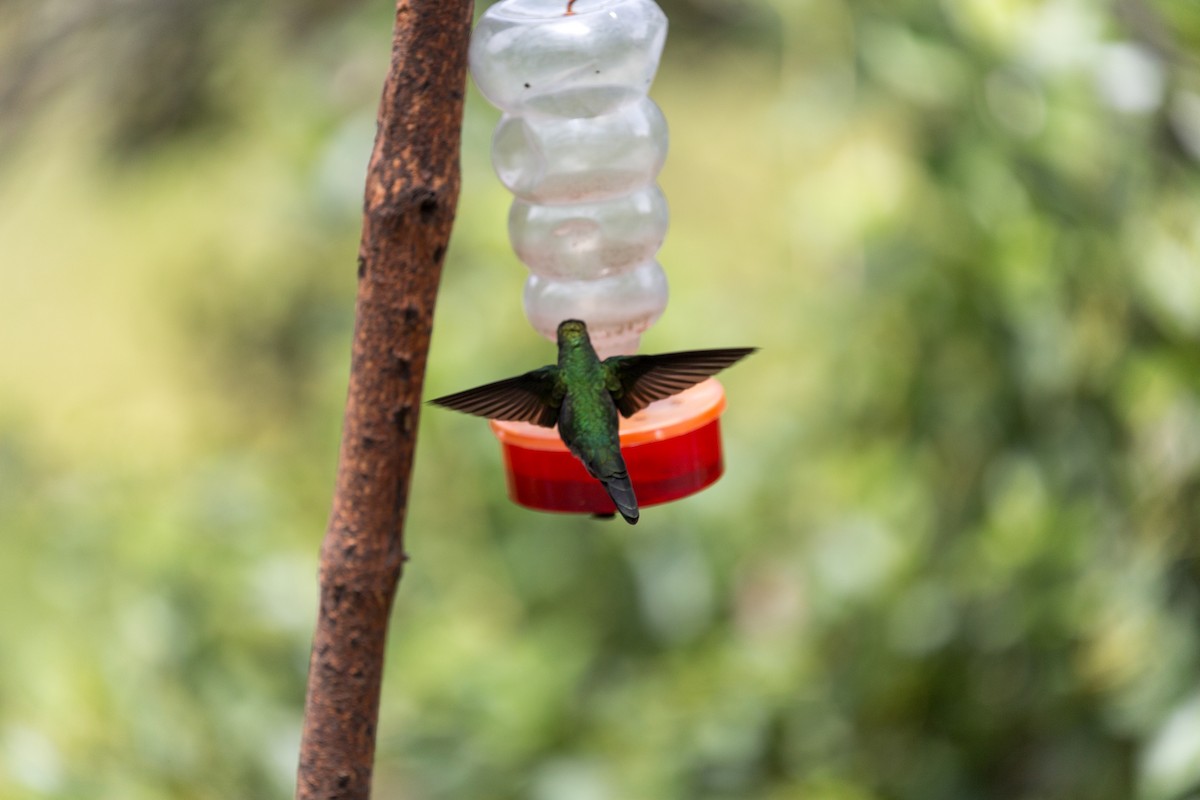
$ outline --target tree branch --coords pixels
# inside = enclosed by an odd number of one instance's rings
[[[320,562],[320,608],[311,657],[296,795],[299,800],[364,800],[369,798],[388,619],[404,561],[403,532],[421,394],[439,277],[454,217],[460,184],[459,153],[467,51],[473,6],[472,0],[397,0],[391,65],[379,109],[377,135],[367,177],[351,370],[335,495]]]

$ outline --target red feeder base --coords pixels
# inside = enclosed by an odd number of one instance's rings
[[[710,379],[675,396],[655,403],[628,419],[622,419],[620,433],[622,450],[640,507],[673,501],[695,493],[716,481],[724,473],[719,418],[725,407],[724,390],[716,379]],[[568,451],[555,430],[524,423],[492,421],[491,425],[502,446],[510,498],[519,505],[538,510],[586,513],[613,513],[616,509],[599,483],[588,475],[581,463]]]

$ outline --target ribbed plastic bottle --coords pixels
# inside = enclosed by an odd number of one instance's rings
[[[526,315],[537,331],[553,342],[558,322],[568,318],[584,319],[600,356],[636,352],[642,333],[662,314],[667,302],[667,280],[656,258],[668,226],[667,204],[655,181],[667,154],[667,126],[660,109],[646,96],[656,72],[667,31],[667,18],[653,0],[576,0],[572,14],[566,13],[567,0],[503,0],[486,10],[475,30],[470,49],[471,74],[484,96],[504,113],[493,138],[492,157],[499,179],[515,195],[509,214],[509,234],[515,253],[531,272],[523,292]]]

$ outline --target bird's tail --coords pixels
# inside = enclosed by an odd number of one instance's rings
[[[625,520],[630,524],[636,524],[639,518],[639,512],[636,497],[627,471],[623,470],[600,479],[606,491]]]

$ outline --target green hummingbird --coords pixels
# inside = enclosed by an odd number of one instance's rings
[[[652,402],[667,398],[713,375],[754,352],[758,348],[734,348],[688,351],[653,355],[613,356],[601,361],[592,346],[585,322],[571,319],[561,322],[557,329],[558,362],[527,373],[431,400],[433,404],[491,419],[529,422],[546,428],[558,425],[559,435],[571,453],[581,461],[590,475],[600,481],[626,522],[635,524],[639,517],[637,501],[620,448],[617,412],[628,418]]]

